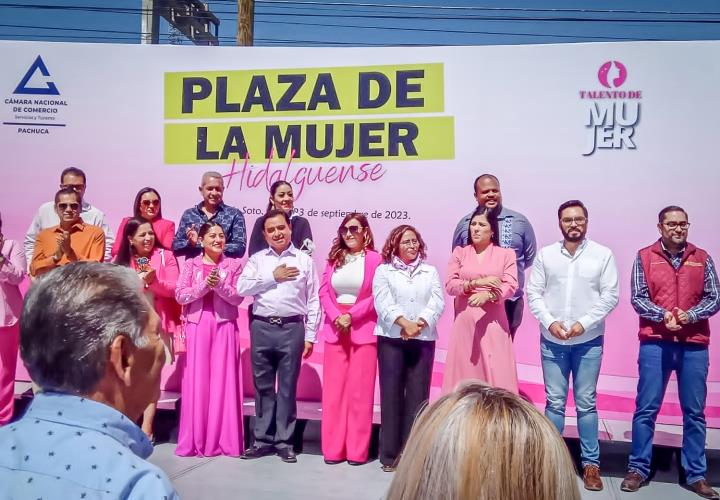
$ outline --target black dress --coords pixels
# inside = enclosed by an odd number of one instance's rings
[[[310,226],[309,221],[303,217],[294,215],[291,219],[291,227],[292,233],[291,240],[294,246],[306,253],[311,254],[314,247],[313,242],[313,238]],[[263,229],[261,226],[262,216],[255,221],[251,236],[249,246],[249,251],[248,255],[252,255],[258,251],[268,248],[268,245],[263,235]]]

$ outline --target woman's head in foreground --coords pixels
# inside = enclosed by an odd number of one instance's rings
[[[574,466],[564,442],[554,427],[534,406],[513,393],[474,382],[463,385],[426,408],[418,417],[413,427],[388,493],[387,500],[580,500]]]

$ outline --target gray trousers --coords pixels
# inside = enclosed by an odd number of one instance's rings
[[[250,324],[251,356],[255,397],[255,410],[254,437],[257,445],[275,445],[278,449],[292,446],[291,441],[295,428],[297,408],[296,401],[297,384],[301,366],[301,359],[304,348],[304,339],[305,329],[303,323],[291,323],[280,326],[253,319]]]

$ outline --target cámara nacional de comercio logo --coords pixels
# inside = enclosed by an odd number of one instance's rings
[[[583,156],[591,156],[599,150],[620,150],[624,149],[633,150],[637,148],[635,137],[636,129],[639,123],[642,94],[640,90],[621,88],[628,81],[629,73],[625,64],[616,60],[609,60],[601,63],[597,71],[597,79],[602,88],[579,91],[579,96],[582,101],[588,103],[585,126],[587,130],[587,141]]]
[[[27,69],[20,78],[18,83],[11,95],[5,96],[2,102],[5,106],[5,110],[0,109],[0,114],[4,115],[1,123],[5,126],[12,127],[17,134],[40,135],[47,135],[56,130],[60,130],[67,126],[63,118],[69,102],[62,96],[54,78],[42,57],[38,55],[29,65]]]

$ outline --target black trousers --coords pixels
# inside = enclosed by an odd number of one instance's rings
[[[524,298],[522,296],[516,300],[506,300],[504,304],[509,325],[511,337],[514,341],[514,336],[522,321],[524,305]]]
[[[379,381],[381,401],[381,425],[379,458],[382,465],[394,465],[407,439],[416,415],[429,398],[430,386],[435,349],[435,341],[397,339],[378,336]]]
[[[254,437],[257,445],[275,445],[278,449],[292,446],[291,441],[295,428],[297,409],[296,398],[297,384],[301,366],[301,359],[304,347],[304,337],[305,331],[303,323],[290,323],[280,326],[253,319],[250,325],[251,351],[256,414],[254,428]]]

